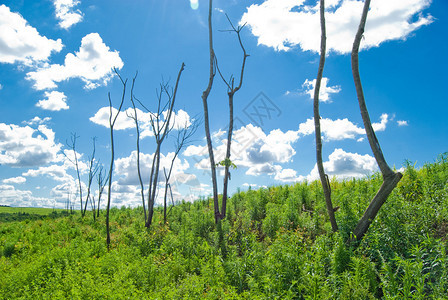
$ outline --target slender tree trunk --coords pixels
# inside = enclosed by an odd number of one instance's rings
[[[213,1],[209,0],[208,28],[209,30],[209,52],[210,56],[209,73],[209,80],[208,85],[205,91],[203,92],[202,97],[204,113],[204,124],[210,163],[211,167],[214,205],[215,223],[216,223],[222,218],[221,214],[219,210],[219,204],[217,184],[216,167],[213,149],[210,132],[209,124],[208,105],[207,100],[211,90],[213,84],[215,73],[215,56],[213,48],[212,21],[212,6]]]
[[[362,16],[354,42],[351,57],[352,67],[352,71],[358,99],[361,114],[369,143],[375,158],[383,177],[383,183],[377,194],[375,195],[366,211],[354,230],[352,239],[361,240],[367,231],[372,221],[373,221],[381,207],[385,202],[390,194],[402,177],[402,174],[398,172],[396,173],[390,168],[386,162],[371,123],[364,96],[359,71],[359,50],[360,44],[364,31],[368,12],[370,4],[370,0],[365,0]]]
[[[229,126],[228,131],[227,144],[225,160],[225,170],[223,188],[222,206],[221,211],[222,219],[224,219],[226,215],[226,207],[228,195],[228,182],[230,178],[230,176],[229,169],[230,165],[231,145],[233,129],[233,98],[234,94],[232,90],[228,95],[229,97]]]
[[[325,13],[325,0],[320,0],[320,12],[321,34],[321,44],[320,59],[314,93],[314,119],[315,127],[316,149],[317,166],[321,182],[323,188],[327,211],[331,222],[332,229],[335,233],[338,229],[331,198],[331,189],[327,174],[325,174],[322,157],[322,143],[320,123],[319,104],[319,97],[321,84],[325,62],[326,48],[326,36]]]
[[[121,111],[124,101],[125,97],[127,80],[125,82],[118,73],[116,69],[114,69],[117,75],[122,83],[123,87],[122,95],[120,104],[115,117],[112,117],[113,112],[112,107],[113,109],[110,93],[108,95],[109,105],[110,109],[109,124],[110,128],[111,150],[111,159],[109,171],[108,182],[108,198],[106,212],[106,230],[107,236],[106,241],[108,252],[110,249],[110,210],[112,189],[114,160],[115,153],[114,150],[114,136],[113,132],[115,123]]]
[[[109,171],[108,192],[108,198],[106,212],[106,231],[107,235],[106,242],[108,251],[110,248],[110,218],[109,220],[110,210],[111,199],[112,189],[112,177],[113,173],[114,157],[114,143],[113,126],[110,126],[111,151],[111,159]]]

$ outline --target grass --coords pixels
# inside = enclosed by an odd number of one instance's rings
[[[40,215],[44,216],[49,215],[54,211],[63,211],[60,209],[43,208],[23,207],[10,207],[0,206],[0,213],[4,213],[13,214],[17,213],[26,214],[33,214]]]
[[[142,208],[111,208],[111,250],[107,251],[105,240],[105,219],[103,214],[95,222],[89,213],[83,218],[78,214],[33,220],[25,220],[0,223],[0,299],[448,299],[448,238],[448,155],[443,155],[435,162],[416,170],[411,163],[406,165],[404,176],[383,207],[362,241],[356,248],[344,242],[381,183],[381,177],[377,174],[367,178],[331,182],[335,205],[342,207],[335,213],[341,231],[332,234],[319,182],[303,183],[238,192],[229,199],[227,219],[217,226],[213,222],[213,206],[209,200],[182,203],[171,210],[168,224],[163,224],[163,214],[160,208],[155,211],[153,226],[149,230],[144,227]]]

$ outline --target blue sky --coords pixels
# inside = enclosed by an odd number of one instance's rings
[[[96,137],[96,157],[107,169],[110,158],[108,119],[108,91],[117,105],[123,87],[111,69],[116,66],[123,78],[131,78],[139,71],[134,93],[151,111],[156,109],[156,90],[162,81],[173,84],[183,61],[186,65],[180,83],[175,110],[177,124],[188,124],[203,117],[201,95],[208,82],[208,35],[207,22],[208,0],[145,1],[25,0],[2,1],[0,8],[0,205],[62,207],[69,196],[75,201],[77,186],[73,165],[66,159],[72,154],[66,144],[72,133],[78,134],[77,146],[83,182],[87,184],[87,162],[92,150],[92,138]],[[238,168],[231,173],[230,190],[276,185],[316,179],[313,124],[312,91],[318,65],[320,32],[317,1],[293,0],[232,1],[215,0],[213,13],[214,45],[220,68],[226,78],[234,74],[238,80],[242,55],[235,34],[224,31],[230,27],[225,16],[226,12],[234,24],[247,24],[240,35],[249,55],[242,89],[235,96],[235,127],[232,157]],[[360,70],[369,112],[387,161],[399,170],[406,159],[421,165],[435,160],[438,154],[448,151],[447,134],[448,129],[446,101],[448,94],[446,87],[447,22],[448,2],[436,0],[374,0],[371,5],[360,55]],[[323,153],[326,172],[338,178],[360,177],[372,174],[377,168],[364,133],[351,72],[350,51],[363,3],[355,0],[327,0],[327,58],[321,95],[321,111],[324,143]],[[188,146],[182,151],[175,163],[172,179],[175,198],[190,200],[211,194],[211,181],[208,172],[203,123]],[[135,132],[131,119],[122,114],[116,127],[116,156],[113,189],[113,205],[136,206],[140,204],[139,187],[136,175]],[[209,100],[211,127],[217,159],[224,154],[228,110],[226,86],[217,75]],[[141,125],[144,130],[141,149],[143,174],[147,176],[155,144],[148,123],[149,115],[141,110]],[[162,166],[168,166],[173,156],[176,129],[162,146]],[[124,109],[129,109],[131,104],[127,96]],[[219,191],[223,187],[219,177]]]

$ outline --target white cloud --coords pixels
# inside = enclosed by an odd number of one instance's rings
[[[341,140],[346,139],[355,139],[359,135],[366,134],[363,128],[359,127],[350,121],[346,118],[342,119],[333,120],[326,118],[322,118],[320,124],[321,122],[321,131],[323,135],[323,139],[327,141]],[[299,124],[299,132],[305,136],[308,135],[314,134],[314,118],[310,118],[306,122]]]
[[[79,51],[74,54],[70,53],[66,55],[64,65],[55,64],[47,65],[27,74],[27,79],[35,81],[34,88],[40,90],[57,88],[56,83],[73,78],[80,78],[85,84],[85,89],[92,89],[102,85],[106,85],[110,79],[114,76],[113,68],[121,69],[124,64],[119,55],[118,51],[111,51],[109,47],[105,44],[98,33],[91,33],[82,38],[81,45]]]
[[[26,190],[17,190],[14,186],[10,185],[0,185],[0,202],[3,204],[15,207],[52,207],[55,205],[55,201],[53,199],[45,198],[34,197],[32,191]]]
[[[25,124],[30,126],[41,125],[50,121],[51,119],[50,117],[46,117],[42,119],[39,117],[37,116],[32,119],[28,121],[23,121],[22,124]]]
[[[65,166],[57,165],[50,165],[52,166],[44,167],[40,167],[37,169],[31,169],[26,172],[23,173],[22,176],[31,177],[46,176],[51,178],[56,181],[61,182],[69,182],[73,181],[73,177],[66,172],[66,168]]]
[[[325,171],[330,177],[334,176],[341,179],[354,177],[359,178],[373,173],[378,171],[378,167],[374,158],[368,154],[362,155],[356,153],[352,153],[346,152],[341,149],[335,149],[332,154],[329,155],[329,160],[323,163]],[[317,167],[316,164],[308,177],[309,181],[315,180],[319,178]]]
[[[14,63],[18,62],[28,65],[35,63],[47,61],[50,55],[54,52],[60,52],[63,47],[62,41],[59,39],[55,41],[40,35],[36,29],[28,24],[26,20],[19,14],[10,11],[9,7],[0,4],[0,63]]]
[[[141,204],[140,186],[137,169],[137,152],[133,151],[128,157],[120,158],[115,161],[115,178],[118,178],[114,183],[114,191],[122,194],[125,193],[130,199],[125,205],[135,206]],[[182,198],[181,189],[188,193],[190,196],[201,192],[204,188],[200,183],[194,174],[190,174],[185,172],[190,166],[188,162],[177,157],[174,163],[170,180],[171,187],[176,201]],[[168,172],[175,153],[171,152],[165,155],[161,153],[159,174],[158,181],[158,197],[156,201],[160,204],[163,198],[165,184],[164,169]],[[141,174],[145,189],[145,195],[147,192],[148,184],[148,180],[150,176],[150,169],[152,165],[153,154],[140,153],[140,160]],[[114,205],[124,205],[121,199],[119,204],[114,202]]]
[[[296,153],[292,146],[299,138],[299,132],[291,130],[284,132],[279,129],[273,130],[268,134],[265,134],[261,128],[249,124],[234,131],[231,147],[231,155],[230,159],[239,167],[243,167],[247,168],[246,174],[256,176],[263,174],[274,175],[281,171],[282,167],[279,164],[291,162],[293,157]],[[207,146],[201,146],[191,145],[185,150],[184,155],[191,156],[206,157],[204,158],[194,158],[196,161],[195,168],[205,170],[210,169],[210,165]],[[219,136],[225,137],[218,141],[217,145],[214,150],[215,160],[217,162],[222,161],[225,157],[227,143],[226,136],[221,130]]]
[[[57,159],[57,154],[61,148],[61,144],[55,142],[55,134],[52,129],[49,128],[44,125],[39,125],[37,130],[27,126],[23,127],[12,124],[11,125],[0,123],[0,164],[15,167],[31,167],[44,165]]]
[[[198,9],[199,5],[199,4],[198,0],[190,0],[190,5],[193,10],[194,10]]]
[[[45,95],[46,99],[39,100],[36,104],[36,106],[41,108],[45,110],[56,111],[65,110],[69,109],[69,107],[66,102],[67,100],[67,96],[62,92],[54,91],[50,91],[52,92],[45,92]]]
[[[398,120],[397,122],[398,126],[408,126],[408,124],[409,126],[408,121],[402,120]]]
[[[297,44],[304,51],[320,52],[320,31],[319,4],[308,5],[306,0],[267,0],[260,4],[254,4],[250,6],[242,17],[240,24],[247,23],[251,30],[252,34],[258,37],[258,43],[275,49],[287,51]],[[405,39],[414,31],[422,26],[430,24],[434,18],[428,14],[424,15],[422,11],[430,5],[431,0],[404,0],[398,1],[378,0],[372,2],[367,21],[363,40],[360,49],[366,49],[372,47],[377,47],[383,42],[392,40]],[[363,6],[363,1],[353,0],[334,0],[327,4],[326,15],[327,43],[327,50],[339,53],[347,53],[351,51],[353,41],[359,22]]]
[[[139,186],[137,167],[137,152],[133,151],[128,157],[120,158],[115,161],[115,170],[119,185],[132,185]],[[140,165],[142,178],[145,179],[145,184],[150,175],[150,170],[152,163],[153,154],[140,153]],[[163,169],[169,170],[174,153],[171,152],[165,155],[161,152],[160,162],[159,181],[165,182]],[[174,163],[172,173],[172,179],[174,178],[181,179],[185,170],[189,168],[189,164],[186,160],[182,161],[177,157]]]
[[[340,86],[328,86],[329,79],[325,77],[323,77],[321,82],[321,86],[319,92],[319,100],[322,102],[331,102],[330,95],[331,94],[336,94],[340,92],[341,90]],[[311,99],[314,99],[314,93],[316,81],[316,79],[312,80],[310,80],[306,79],[302,86],[303,89],[305,89],[305,93],[309,95]]]
[[[380,123],[372,123],[372,128],[373,126],[374,131],[378,132],[380,131],[384,131],[388,122],[389,118],[388,114],[384,113],[383,113],[380,118]]]
[[[9,179],[4,179],[2,182],[6,184],[21,184],[26,182],[26,178],[21,176],[17,176],[19,177],[7,178]]]
[[[139,123],[140,135],[141,139],[154,136],[151,124],[151,116],[155,117],[155,115],[148,112],[144,112],[137,108],[137,114]],[[135,121],[131,117],[135,116],[133,108],[128,108],[119,113],[114,129],[118,130],[135,129]],[[187,112],[181,109],[177,112],[174,112],[170,120],[170,127],[176,130],[190,126],[192,121]],[[109,128],[110,107],[102,107],[96,112],[94,116],[89,119],[93,123]],[[112,117],[117,114],[118,110],[112,107]],[[167,112],[165,110],[161,115],[166,116]],[[165,120],[162,116],[161,121]]]
[[[175,111],[174,111],[171,117],[170,122],[170,128],[174,129],[179,130],[183,128],[188,128],[191,124],[191,123],[190,117],[187,112],[181,109],[176,113]],[[168,112],[169,111],[164,111],[162,114],[165,119],[166,119]]]
[[[133,115],[133,110],[134,109],[130,108],[126,110],[121,112],[120,113],[114,126],[114,130],[123,130],[133,128],[135,128],[135,123],[133,119],[127,116],[129,115]],[[90,121],[96,124],[109,128],[110,107],[102,107],[97,111],[93,117],[89,118]],[[115,117],[118,112],[117,108],[112,108],[112,117]],[[140,116],[140,113],[137,114]]]
[[[0,90],[4,89],[3,88],[3,85],[1,83],[0,85]]]
[[[277,180],[283,182],[295,182],[302,181],[306,178],[302,176],[297,176],[297,172],[295,170],[291,169],[283,169],[275,175],[275,180]]]
[[[358,126],[350,121],[346,118],[342,119],[333,120],[326,118],[322,118],[320,124],[321,122],[321,131],[323,135],[323,139],[326,141],[334,141],[346,139],[354,139],[361,135],[365,135],[365,131],[364,128]],[[310,135],[314,133],[314,118],[310,118],[306,122],[299,124],[299,133],[305,136]],[[380,118],[380,123],[372,123],[372,127],[373,127],[375,131],[385,131],[389,118],[387,113],[383,113]],[[362,137],[357,139],[362,142],[363,138]]]
[[[54,4],[56,12],[56,18],[59,19],[59,26],[64,29],[67,29],[76,24],[82,21],[83,16],[80,10],[73,8],[81,2],[78,0],[54,0]]]

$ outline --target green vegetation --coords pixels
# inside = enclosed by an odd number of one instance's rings
[[[55,218],[65,216],[69,214],[66,210],[59,209],[41,208],[30,208],[16,207],[0,206],[0,223],[5,222],[17,221],[28,220],[39,220],[47,218]]]
[[[0,299],[377,299],[448,299],[448,238],[448,155],[443,155],[435,162],[416,170],[411,163],[407,163],[403,178],[393,192],[359,245],[349,245],[345,243],[354,225],[381,183],[381,174],[375,174],[368,178],[331,182],[334,204],[341,207],[336,213],[341,232],[335,234],[331,232],[320,183],[316,182],[274,187],[237,193],[229,200],[226,219],[215,226],[212,201],[204,200],[175,206],[168,217],[169,223],[164,225],[162,209],[156,210],[151,230],[145,229],[142,208],[111,208],[111,251],[107,251],[105,240],[106,235],[104,215],[95,221],[88,216],[82,219],[79,214],[53,219],[0,223]]]

